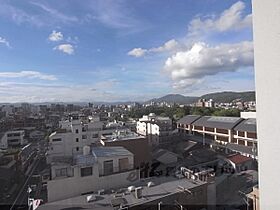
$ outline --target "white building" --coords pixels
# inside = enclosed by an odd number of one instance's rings
[[[157,116],[153,113],[148,114],[150,115],[145,115],[137,121],[137,133],[144,136],[148,136],[149,142],[152,145],[157,145],[162,142],[163,139],[166,139],[167,136],[171,136],[172,132],[172,121],[170,118]]]
[[[135,169],[133,162],[134,162],[134,157],[132,153],[122,147],[93,147],[85,146],[83,155],[78,155],[68,158],[64,157],[59,159],[52,163],[51,170],[51,180],[47,182],[48,198],[48,202],[51,202],[69,198],[92,192],[102,191],[121,187],[129,185],[139,181],[139,171]]]
[[[15,131],[9,131],[2,134],[2,138],[0,135],[0,148],[3,149],[7,149],[9,147],[21,146],[21,145],[25,144],[25,140],[24,137],[25,133],[24,130],[19,130]]]
[[[93,144],[99,141],[100,136],[100,132],[103,128],[103,123],[96,118],[89,118],[85,120],[80,120],[82,119],[72,117],[70,120],[62,121],[59,122],[60,128],[49,136],[49,149],[47,153],[47,162],[50,163],[53,157],[58,156],[71,156],[77,154],[81,154],[84,146]]]

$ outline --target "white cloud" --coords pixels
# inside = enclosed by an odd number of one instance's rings
[[[9,42],[5,39],[6,38],[0,37],[0,44],[3,44],[7,46],[7,47],[11,47],[10,46]]]
[[[147,49],[139,48],[135,48],[128,52],[128,55],[136,57],[141,57],[148,53],[155,53],[168,52],[173,51],[180,48],[180,46],[178,42],[176,40],[172,39],[166,42],[161,46],[155,48]]]
[[[63,40],[63,36],[62,32],[58,32],[54,30],[53,30],[51,34],[49,35],[48,39],[51,41],[59,41]]]
[[[253,42],[240,42],[242,43],[230,44],[223,44],[213,47],[209,46],[204,43],[195,43],[192,48],[186,51],[182,51],[178,52],[167,59],[165,63],[164,69],[169,73],[174,84],[174,88],[183,88],[191,86],[196,84],[202,81],[205,76],[209,76],[217,74],[221,72],[232,72],[237,70],[242,67],[253,66]]]
[[[0,78],[26,78],[35,79],[48,80],[52,81],[57,79],[54,75],[46,74],[36,71],[21,71],[19,72],[0,72]]]
[[[147,51],[146,49],[139,48],[136,48],[132,49],[132,50],[128,52],[128,55],[136,57],[140,57],[144,56]]]
[[[53,48],[54,50],[58,50],[63,52],[64,53],[71,55],[74,54],[74,49],[73,45],[69,44],[63,44],[59,45]]]
[[[188,27],[189,35],[198,35],[203,32],[207,32],[208,33],[212,31],[222,32],[230,30],[238,30],[249,27],[252,27],[252,14],[244,15],[243,15],[245,7],[245,3],[240,1],[239,1],[234,4],[228,9],[224,11],[218,16],[213,16],[210,18],[202,19],[204,18],[196,18],[191,21]]]

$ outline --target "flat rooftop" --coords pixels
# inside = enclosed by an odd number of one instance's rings
[[[96,193],[75,197],[68,199],[45,204],[41,206],[39,206],[38,210],[58,210],[70,208],[73,209],[99,209],[97,210],[114,209],[113,205],[122,203],[130,208],[140,205],[149,203],[174,194],[182,192],[182,188],[190,191],[194,188],[200,186],[208,184],[199,180],[191,180],[184,178],[179,179],[175,177],[156,177],[143,180],[133,186],[138,187],[142,187],[142,198],[136,198],[134,192],[129,192],[127,188],[123,188],[113,191],[108,191],[101,195],[99,195]],[[88,195],[92,195],[96,198],[92,201],[87,203],[86,199]],[[150,187],[147,187],[148,182],[154,182],[154,186]]]
[[[105,157],[122,156],[128,156],[133,155],[132,153],[123,147],[117,146],[113,146],[115,147],[92,147],[92,154],[96,157]]]
[[[204,116],[200,118],[192,123],[193,125],[198,126],[202,126],[214,128],[228,129],[232,129],[233,128],[244,119],[237,117],[227,117],[209,116]]]
[[[105,141],[116,141],[125,140],[138,139],[142,139],[146,138],[142,136],[134,132],[133,132],[126,130],[118,130],[115,132],[112,133],[114,134],[106,134],[102,135],[102,140]]]

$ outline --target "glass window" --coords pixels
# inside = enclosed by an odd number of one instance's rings
[[[90,176],[93,174],[92,167],[84,167],[86,168],[81,168],[81,177]]]

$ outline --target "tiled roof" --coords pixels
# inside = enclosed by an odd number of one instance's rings
[[[252,160],[252,158],[244,156],[239,154],[235,154],[235,155],[228,156],[227,159],[236,164],[239,164]]]

